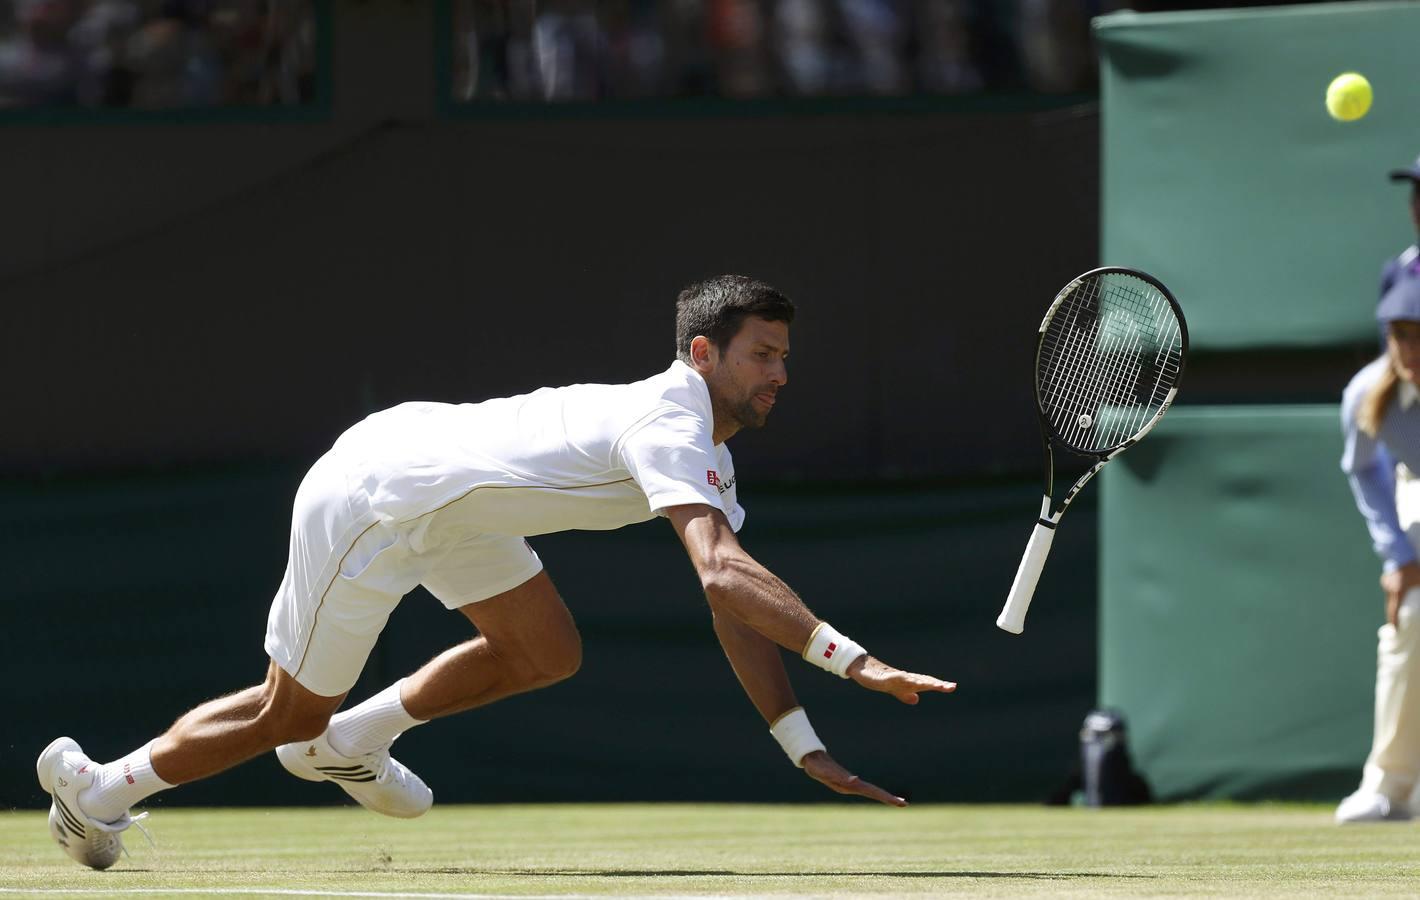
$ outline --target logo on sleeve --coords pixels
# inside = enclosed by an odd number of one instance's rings
[[[722,480],[718,472],[714,470],[707,470],[707,483],[717,488],[718,492],[722,495],[733,489],[736,481],[735,477],[732,475],[729,480]]]

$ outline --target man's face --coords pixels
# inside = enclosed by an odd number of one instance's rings
[[[1401,320],[1390,322],[1387,332],[1387,346],[1390,357],[1400,376],[1404,379],[1420,386],[1420,322]]]
[[[789,351],[788,324],[749,316],[723,352],[716,354],[716,348],[711,347],[711,353],[717,355],[714,370],[705,376],[717,418],[725,415],[736,428],[762,428],[775,403],[778,390],[787,383],[787,358]]]

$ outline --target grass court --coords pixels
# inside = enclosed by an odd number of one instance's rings
[[[354,807],[263,809],[157,809],[147,823],[157,846],[152,848],[134,828],[125,836],[131,855],[106,872],[92,872],[72,863],[49,839],[41,811],[0,812],[0,896],[587,897],[595,896],[696,897],[1122,896],[1335,897],[1415,896],[1420,890],[1420,824],[1335,827],[1329,805],[1193,805],[1099,810],[1021,806],[919,806],[901,811],[845,802],[809,806],[628,804],[619,805],[439,806],[418,821],[391,820]]]

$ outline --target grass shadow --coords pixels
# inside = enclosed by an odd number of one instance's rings
[[[662,877],[683,878],[700,877],[773,878],[812,877],[859,877],[921,879],[952,878],[1019,878],[1043,880],[1059,880],[1097,878],[1122,879],[1153,879],[1152,875],[1099,872],[999,872],[977,871],[874,871],[862,870],[840,871],[745,871],[725,869],[492,869],[469,867],[393,867],[385,871],[413,874],[498,877],[647,878]]]

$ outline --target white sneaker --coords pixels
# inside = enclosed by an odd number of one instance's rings
[[[282,766],[293,775],[309,781],[333,781],[365,808],[387,815],[402,818],[412,818],[424,814],[433,804],[433,793],[418,776],[389,755],[389,745],[367,754],[351,757],[339,754],[329,745],[328,732],[311,741],[289,743],[278,747],[275,751]]]
[[[1339,824],[1370,822],[1398,822],[1409,821],[1412,817],[1410,810],[1404,804],[1394,803],[1385,794],[1358,790],[1344,799],[1338,806],[1335,815],[1335,820]]]
[[[41,787],[53,797],[48,822],[51,835],[72,859],[92,868],[101,870],[112,866],[124,851],[120,833],[133,824],[134,819],[126,813],[117,821],[108,823],[95,820],[83,813],[77,799],[79,793],[92,784],[97,767],[72,738],[62,737],[52,742],[38,757],[36,769]]]

